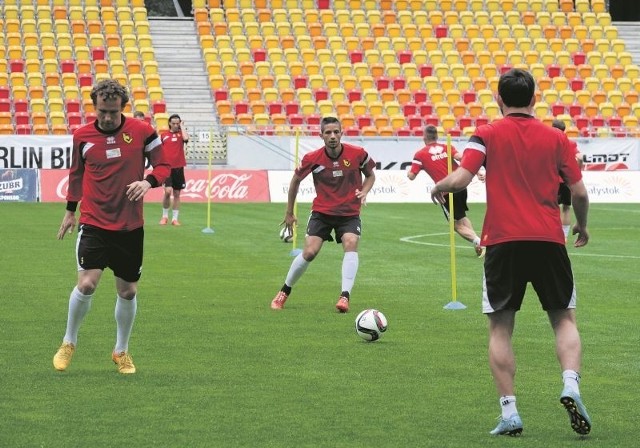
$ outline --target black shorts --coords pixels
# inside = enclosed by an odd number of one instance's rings
[[[576,298],[573,276],[570,262],[565,245],[556,243],[536,241],[516,241],[487,246],[484,267],[483,306],[484,314],[502,310],[512,310],[516,311],[520,309],[528,281],[530,282],[537,294],[542,307],[545,311],[575,308]]]
[[[314,211],[311,214],[307,226],[306,234],[309,236],[316,236],[321,238],[325,241],[333,241],[334,239],[331,234],[333,230],[335,234],[335,240],[338,244],[342,242],[342,236],[346,233],[351,233],[361,236],[361,221],[359,216],[336,216],[328,215]]]
[[[466,211],[468,211],[467,200],[467,190],[465,189],[453,194],[453,200],[454,220],[459,220],[466,217]],[[445,201],[443,205],[442,203],[442,208],[446,219],[449,220],[449,194],[444,194]]]
[[[77,245],[77,258],[78,270],[99,269],[103,270],[107,267],[113,271],[115,276],[129,282],[137,282],[141,276],[143,252],[144,231],[142,227],[131,231],[109,231],[88,225],[82,224],[79,229]]]
[[[571,192],[569,188],[565,182],[559,184],[558,194],[558,198],[557,200],[558,204],[570,206],[571,204]]]
[[[163,185],[166,187],[171,187],[175,190],[183,190],[186,186],[186,182],[184,172],[184,168],[182,167],[180,168],[171,168],[171,174],[165,180]]]

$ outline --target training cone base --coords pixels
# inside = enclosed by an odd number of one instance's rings
[[[442,307],[445,309],[453,310],[457,310],[466,309],[467,307],[463,304],[457,301],[453,301]]]

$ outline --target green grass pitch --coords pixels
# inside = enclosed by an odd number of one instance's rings
[[[569,248],[578,288],[578,316],[584,350],[581,391],[593,421],[593,431],[581,444],[558,400],[562,385],[551,330],[530,286],[517,320],[515,338],[518,407],[525,426],[520,440],[490,437],[500,410],[486,359],[487,345],[486,319],[480,312],[482,267],[471,246],[456,235],[457,299],[469,308],[458,311],[442,309],[452,298],[448,227],[439,208],[431,204],[371,204],[363,209],[363,236],[360,247],[360,264],[349,315],[338,315],[333,308],[340,291],[341,248],[334,243],[326,245],[296,286],[283,312],[268,308],[290,265],[290,247],[277,238],[285,204],[212,204],[212,235],[206,235],[206,204],[184,204],[181,213],[182,228],[157,226],[161,204],[147,204],[145,263],[139,290],[138,316],[129,347],[139,372],[131,376],[118,375],[109,356],[115,340],[114,304],[115,292],[112,271],[105,272],[81,331],[75,358],[68,372],[55,372],[50,361],[64,334],[69,293],[75,282],[74,235],[61,242],[55,236],[64,211],[64,204],[1,204],[0,292],[2,313],[0,329],[0,447],[474,447],[497,446],[539,447],[637,447],[636,425],[640,418],[637,387],[640,377],[639,334],[640,210],[637,204],[593,204],[590,215],[591,244],[582,249]],[[366,344],[353,331],[356,313],[371,306],[382,310],[389,320],[389,329],[381,340]],[[478,232],[481,228],[484,205],[471,203],[470,216]],[[304,224],[309,204],[300,204],[299,215]]]

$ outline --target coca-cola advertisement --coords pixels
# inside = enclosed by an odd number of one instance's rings
[[[242,170],[217,170],[209,172],[205,170],[195,170],[185,169],[186,187],[181,194],[181,201],[186,202],[207,202],[210,196],[211,202],[270,202],[267,171],[261,170],[254,171]],[[65,201],[68,187],[68,170],[41,170],[41,202],[56,202]],[[153,188],[145,197],[146,202],[162,202],[163,188]]]

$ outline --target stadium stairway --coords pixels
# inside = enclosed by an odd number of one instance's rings
[[[640,41],[638,38],[638,30],[640,27],[640,22],[613,22],[612,24],[618,28],[619,37],[625,41],[627,51],[631,54],[634,64],[640,64]]]
[[[154,47],[168,114],[178,113],[189,127],[207,128],[216,122],[211,93],[199,43],[194,28],[193,18],[182,19],[173,17],[169,19],[157,18],[149,18],[150,32]]]

